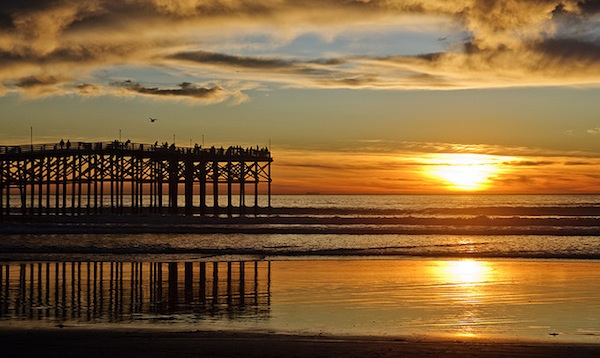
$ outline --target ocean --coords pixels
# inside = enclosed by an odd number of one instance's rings
[[[234,330],[314,335],[391,336],[516,339],[600,344],[600,195],[401,195],[397,196],[337,195],[274,195],[272,215],[237,217],[231,225],[226,217],[209,220],[209,228],[193,224],[200,218],[141,217],[132,230],[126,221],[83,224],[78,220],[75,231],[19,234],[12,229],[2,234],[0,245],[0,327],[98,327],[112,329],[124,327],[177,330]],[[57,217],[53,230],[63,225]]]
[[[108,229],[95,233],[92,223],[79,224],[79,234],[58,234],[36,235],[5,234],[0,245],[0,257],[23,259],[44,254],[49,258],[74,253],[96,254],[111,260],[118,260],[127,254],[144,255],[168,255],[173,259],[208,256],[267,258],[273,256],[291,258],[310,256],[373,256],[507,258],[600,259],[600,195],[285,195],[276,195],[272,197],[273,214],[254,217],[250,213],[247,220],[227,224],[227,218],[211,222],[210,230],[195,229],[195,218],[170,221],[168,217],[143,216],[137,219],[140,230],[127,230],[127,223],[117,222],[98,225]]]

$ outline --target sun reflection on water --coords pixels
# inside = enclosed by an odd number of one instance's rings
[[[490,279],[490,273],[491,271],[488,265],[484,261],[466,260],[459,260],[457,261],[442,261],[437,268],[437,275],[442,278],[447,282],[451,284],[459,284],[463,285],[474,284],[484,282]]]
[[[468,260],[456,260],[452,261],[439,261],[434,265],[432,275],[436,280],[440,286],[440,292],[452,301],[453,310],[446,323],[452,335],[457,337],[474,338],[478,337],[480,330],[480,326],[484,323],[481,316],[480,307],[485,300],[486,292],[486,287],[493,280],[492,275],[492,270],[488,263],[484,261]]]

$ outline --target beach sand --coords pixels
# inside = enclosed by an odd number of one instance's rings
[[[539,342],[439,339],[362,337],[330,336],[297,336],[280,334],[216,331],[175,332],[150,330],[57,328],[13,329],[0,327],[0,343],[2,356],[7,357],[177,357],[380,357],[562,357],[600,357],[600,345],[591,345]]]

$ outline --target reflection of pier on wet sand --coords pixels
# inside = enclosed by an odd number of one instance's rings
[[[190,356],[223,357],[433,357],[599,357],[600,353],[597,337],[598,296],[600,279],[595,262],[575,261],[545,261],[377,260],[341,260],[275,261],[272,267],[267,261],[162,263],[154,262],[64,262],[0,263],[2,281],[0,285],[0,344],[3,357],[74,357],[91,356],[114,357],[171,357]],[[211,325],[215,320],[225,324]]]
[[[56,322],[131,322],[143,320],[148,321],[167,319],[172,315],[192,314],[198,317],[227,314],[234,317],[242,316],[257,317],[268,316],[270,301],[270,262],[249,261],[251,262],[68,262],[8,263],[0,264],[0,319],[49,321]]]

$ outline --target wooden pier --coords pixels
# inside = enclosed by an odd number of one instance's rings
[[[19,215],[59,215],[146,214],[195,215],[202,216],[226,214],[230,216],[258,213],[260,208],[271,208],[271,154],[268,148],[253,148],[231,147],[227,148],[177,147],[173,145],[141,144],[120,141],[91,143],[85,142],[72,143],[62,141],[56,144],[9,146],[0,146],[0,216]],[[227,198],[226,207],[219,203],[219,196]],[[254,202],[246,203],[248,197]]]

